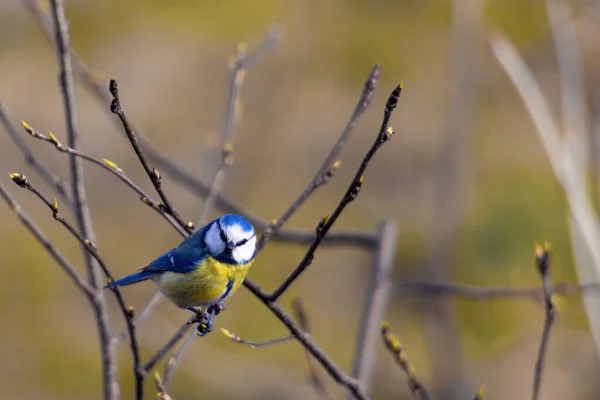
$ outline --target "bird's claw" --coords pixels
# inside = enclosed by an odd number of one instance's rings
[[[217,302],[209,307],[207,311],[208,311],[209,314],[213,314],[215,316],[219,315],[219,314],[225,310],[225,304],[222,302]]]
[[[204,313],[198,314],[196,332],[198,336],[204,336],[211,332],[213,328],[214,324],[214,315],[208,313],[202,312]]]

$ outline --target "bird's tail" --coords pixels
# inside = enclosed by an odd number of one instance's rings
[[[146,280],[156,275],[158,273],[154,271],[145,271],[143,270],[114,281],[105,286],[105,288],[110,288],[118,286],[124,286],[136,283],[141,281]]]

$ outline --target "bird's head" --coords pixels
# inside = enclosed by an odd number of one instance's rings
[[[213,221],[209,226],[204,237],[204,241],[207,249],[212,257],[221,262],[228,264],[244,264],[249,262],[254,258],[256,246],[256,232],[252,225],[245,219],[239,215],[229,214],[221,217]]]

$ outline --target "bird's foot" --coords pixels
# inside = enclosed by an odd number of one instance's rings
[[[197,314],[196,322],[198,323],[196,328],[196,332],[198,336],[204,336],[212,331],[214,324],[214,315],[211,313],[202,312],[202,313]]]
[[[186,309],[195,313],[197,317],[190,323],[197,323],[196,331],[199,336],[204,336],[212,331],[214,324],[214,317],[219,314],[225,310],[225,306],[222,301],[217,303],[209,306],[206,312],[203,312],[201,308],[189,306]]]
[[[215,316],[219,315],[219,314],[225,310],[225,304],[222,302],[218,302],[208,307],[207,311],[209,314],[213,314]]]

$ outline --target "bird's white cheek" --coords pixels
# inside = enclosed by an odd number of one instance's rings
[[[252,239],[248,240],[248,242],[241,246],[238,246],[233,249],[232,254],[236,262],[241,264],[249,262],[253,258],[255,251],[256,243],[256,239],[254,236]]]

